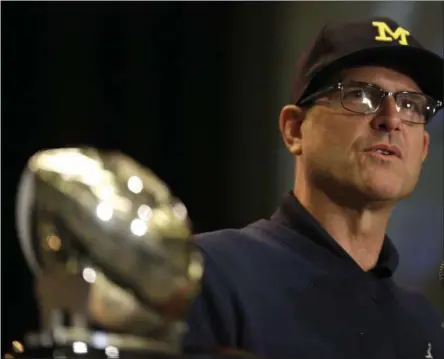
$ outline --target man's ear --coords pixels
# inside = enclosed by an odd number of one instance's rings
[[[281,110],[280,114],[279,123],[280,131],[286,146],[291,153],[295,155],[300,155],[302,152],[302,137],[301,128],[303,121],[305,117],[305,111],[299,107],[294,105],[287,105]]]
[[[428,155],[429,149],[430,140],[430,136],[428,132],[426,130],[424,133],[423,147],[422,156],[422,161],[423,163],[426,159]]]

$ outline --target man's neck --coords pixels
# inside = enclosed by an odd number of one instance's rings
[[[357,209],[343,206],[333,201],[323,192],[314,190],[302,190],[295,187],[294,193],[300,202],[308,211],[320,224],[357,263],[365,271],[369,270],[375,266],[378,260],[385,236],[389,218],[393,208],[392,206],[380,207],[376,207],[368,206]]]

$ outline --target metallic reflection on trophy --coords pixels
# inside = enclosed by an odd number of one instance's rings
[[[39,300],[42,332],[28,335],[24,347],[71,347],[78,353],[93,348],[111,351],[126,350],[139,350],[173,354],[180,352],[180,344],[185,328],[184,320],[189,303],[197,294],[203,269],[201,257],[192,242],[190,224],[185,206],[173,197],[166,185],[147,169],[120,153],[108,153],[89,148],[66,148],[39,152],[30,159],[21,179],[17,201],[17,227],[23,252],[36,278],[36,296]]]

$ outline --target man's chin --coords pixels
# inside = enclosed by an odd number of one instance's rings
[[[365,186],[364,192],[364,196],[371,200],[382,202],[391,202],[391,203],[400,201],[409,197],[413,190],[414,189],[406,189],[401,183],[391,182],[386,180],[379,183],[375,182],[370,183]]]

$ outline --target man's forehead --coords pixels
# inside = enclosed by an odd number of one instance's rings
[[[346,69],[341,72],[341,77],[342,81],[351,80],[371,83],[379,86],[387,91],[417,91],[421,92],[421,89],[413,79],[405,74],[396,70],[390,68],[379,66],[362,66],[353,68]]]

